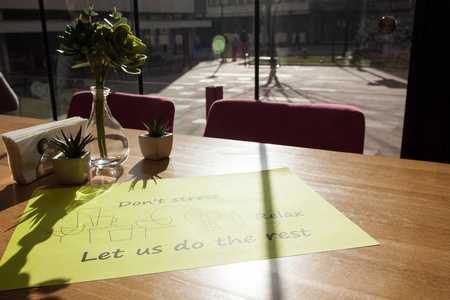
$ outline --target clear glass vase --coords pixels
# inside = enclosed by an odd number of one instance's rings
[[[129,157],[129,144],[127,135],[125,131],[118,121],[113,117],[107,103],[107,96],[109,95],[110,89],[105,87],[98,87],[94,86],[90,88],[93,97],[92,110],[86,129],[86,135],[90,133],[96,139],[86,146],[86,150],[90,152],[91,158],[91,165],[101,169],[106,168],[112,168],[117,166],[124,162]]]

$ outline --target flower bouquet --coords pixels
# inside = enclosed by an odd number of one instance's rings
[[[56,51],[63,56],[76,56],[75,64],[71,68],[76,68],[89,66],[94,78],[95,84],[91,89],[94,96],[93,111],[95,118],[99,152],[100,158],[108,158],[108,152],[105,131],[105,98],[109,89],[105,88],[105,80],[110,68],[119,68],[126,73],[136,75],[141,73],[140,67],[145,63],[146,55],[142,54],[145,50],[146,46],[140,39],[133,35],[130,28],[126,23],[127,19],[122,17],[122,14],[115,8],[111,15],[112,21],[105,19],[105,25],[92,20],[97,17],[97,13],[93,11],[93,5],[88,4],[89,7],[83,11],[88,17],[88,21],[83,21],[82,15],[73,22],[73,25],[66,25],[66,31],[59,37],[62,47]]]

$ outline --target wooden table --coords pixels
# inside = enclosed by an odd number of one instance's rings
[[[173,151],[169,159],[157,162],[142,160],[137,140],[139,131],[128,129],[131,147],[130,157],[123,165],[123,172],[117,181],[121,182],[157,176],[163,178],[185,177],[255,171],[283,167],[287,167],[335,207],[379,242],[380,246],[345,250],[195,269],[56,286],[0,292],[0,299],[14,299],[51,297],[69,299],[258,299],[450,299],[450,165],[444,164],[272,145],[189,136],[175,135]],[[4,253],[13,230],[6,230],[13,226],[22,213],[31,194],[35,189],[54,188],[59,186],[53,174],[27,185],[19,185],[11,178],[4,146],[1,142],[0,154],[0,254]],[[0,115],[1,133],[42,123],[47,121]]]

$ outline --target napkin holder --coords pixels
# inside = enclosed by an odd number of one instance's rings
[[[74,117],[68,119],[39,125],[5,133],[1,135],[7,152],[9,165],[13,179],[21,184],[29,184],[37,179],[53,172],[53,168],[50,161],[57,152],[52,143],[50,143],[51,139],[57,136],[62,136],[61,129],[68,136],[72,135],[75,136],[81,127],[84,130],[87,120],[79,117]]]

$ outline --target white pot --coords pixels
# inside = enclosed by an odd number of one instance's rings
[[[88,177],[90,166],[90,153],[86,152],[82,157],[78,158],[66,158],[63,153],[56,155],[52,160],[53,168],[58,180],[62,184],[72,184],[74,185],[83,183]]]
[[[139,143],[142,155],[147,159],[154,160],[160,160],[169,157],[172,149],[173,139],[173,134],[171,133],[161,137],[150,137],[148,133],[139,135]]]

